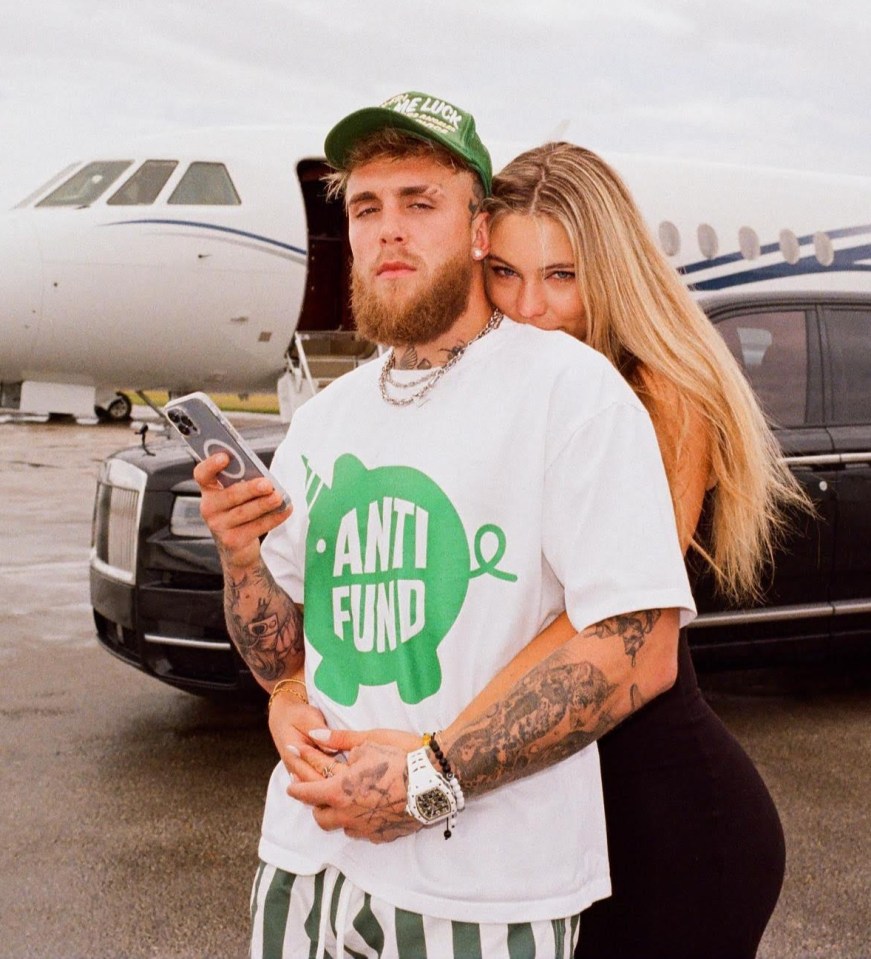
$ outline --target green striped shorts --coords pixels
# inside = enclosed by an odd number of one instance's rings
[[[528,923],[471,923],[439,919],[402,910],[361,890],[332,866],[315,875],[297,876],[261,862],[254,883],[251,900],[252,928],[251,959],[571,959],[578,934],[580,915]]]

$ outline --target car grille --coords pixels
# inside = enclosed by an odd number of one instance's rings
[[[99,478],[93,519],[91,565],[105,576],[130,584],[135,582],[139,524],[143,496],[147,478],[145,473],[123,460],[111,459],[103,464]]]

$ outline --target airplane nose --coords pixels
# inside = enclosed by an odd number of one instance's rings
[[[28,368],[38,333],[41,316],[42,260],[32,210],[10,210],[0,215],[0,329],[0,381],[7,383],[19,382]]]

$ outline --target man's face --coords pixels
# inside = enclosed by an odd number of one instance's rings
[[[466,308],[473,275],[472,245],[476,221],[470,205],[474,203],[472,174],[456,172],[428,158],[411,158],[404,160],[376,160],[352,171],[346,188],[350,242],[354,260],[352,279],[353,306],[358,328],[367,338],[386,344],[424,343],[433,341],[449,329]]]

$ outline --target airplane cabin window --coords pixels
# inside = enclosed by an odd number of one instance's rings
[[[825,232],[816,232],[813,237],[815,255],[819,263],[826,267],[831,266],[834,261],[834,248],[830,237]]]
[[[241,201],[224,164],[198,161],[190,165],[167,202],[172,205],[240,205]]]
[[[739,239],[739,248],[743,257],[748,260],[752,260],[758,258],[761,252],[761,245],[758,235],[755,230],[749,227],[744,226],[739,229],[738,237]]]
[[[786,229],[780,231],[779,242],[781,252],[785,260],[792,265],[798,263],[800,256],[800,244],[797,237],[793,231]]]
[[[871,342],[871,311],[857,308],[832,309],[826,311],[825,320],[831,360],[832,398],[832,425],[868,424],[871,420],[871,352],[868,347]]]
[[[659,224],[658,233],[660,245],[664,253],[668,256],[673,256],[679,253],[680,249],[680,233],[678,227],[673,223],[669,221],[664,221]]]
[[[702,255],[709,259],[713,259],[717,255],[718,249],[718,238],[715,230],[710,224],[701,224],[698,228],[697,235],[699,248]]]
[[[134,161],[126,160],[124,161],[96,161],[86,165],[36,205],[38,207],[87,207],[106,192],[109,188]]]
[[[794,427],[805,425],[807,417],[808,360],[806,315],[804,310],[751,313],[729,317],[721,322],[716,327],[747,377],[765,413],[775,426]]]
[[[107,200],[107,205],[149,205],[154,202],[178,164],[178,161],[160,160],[150,160],[143,163],[129,179]]]

